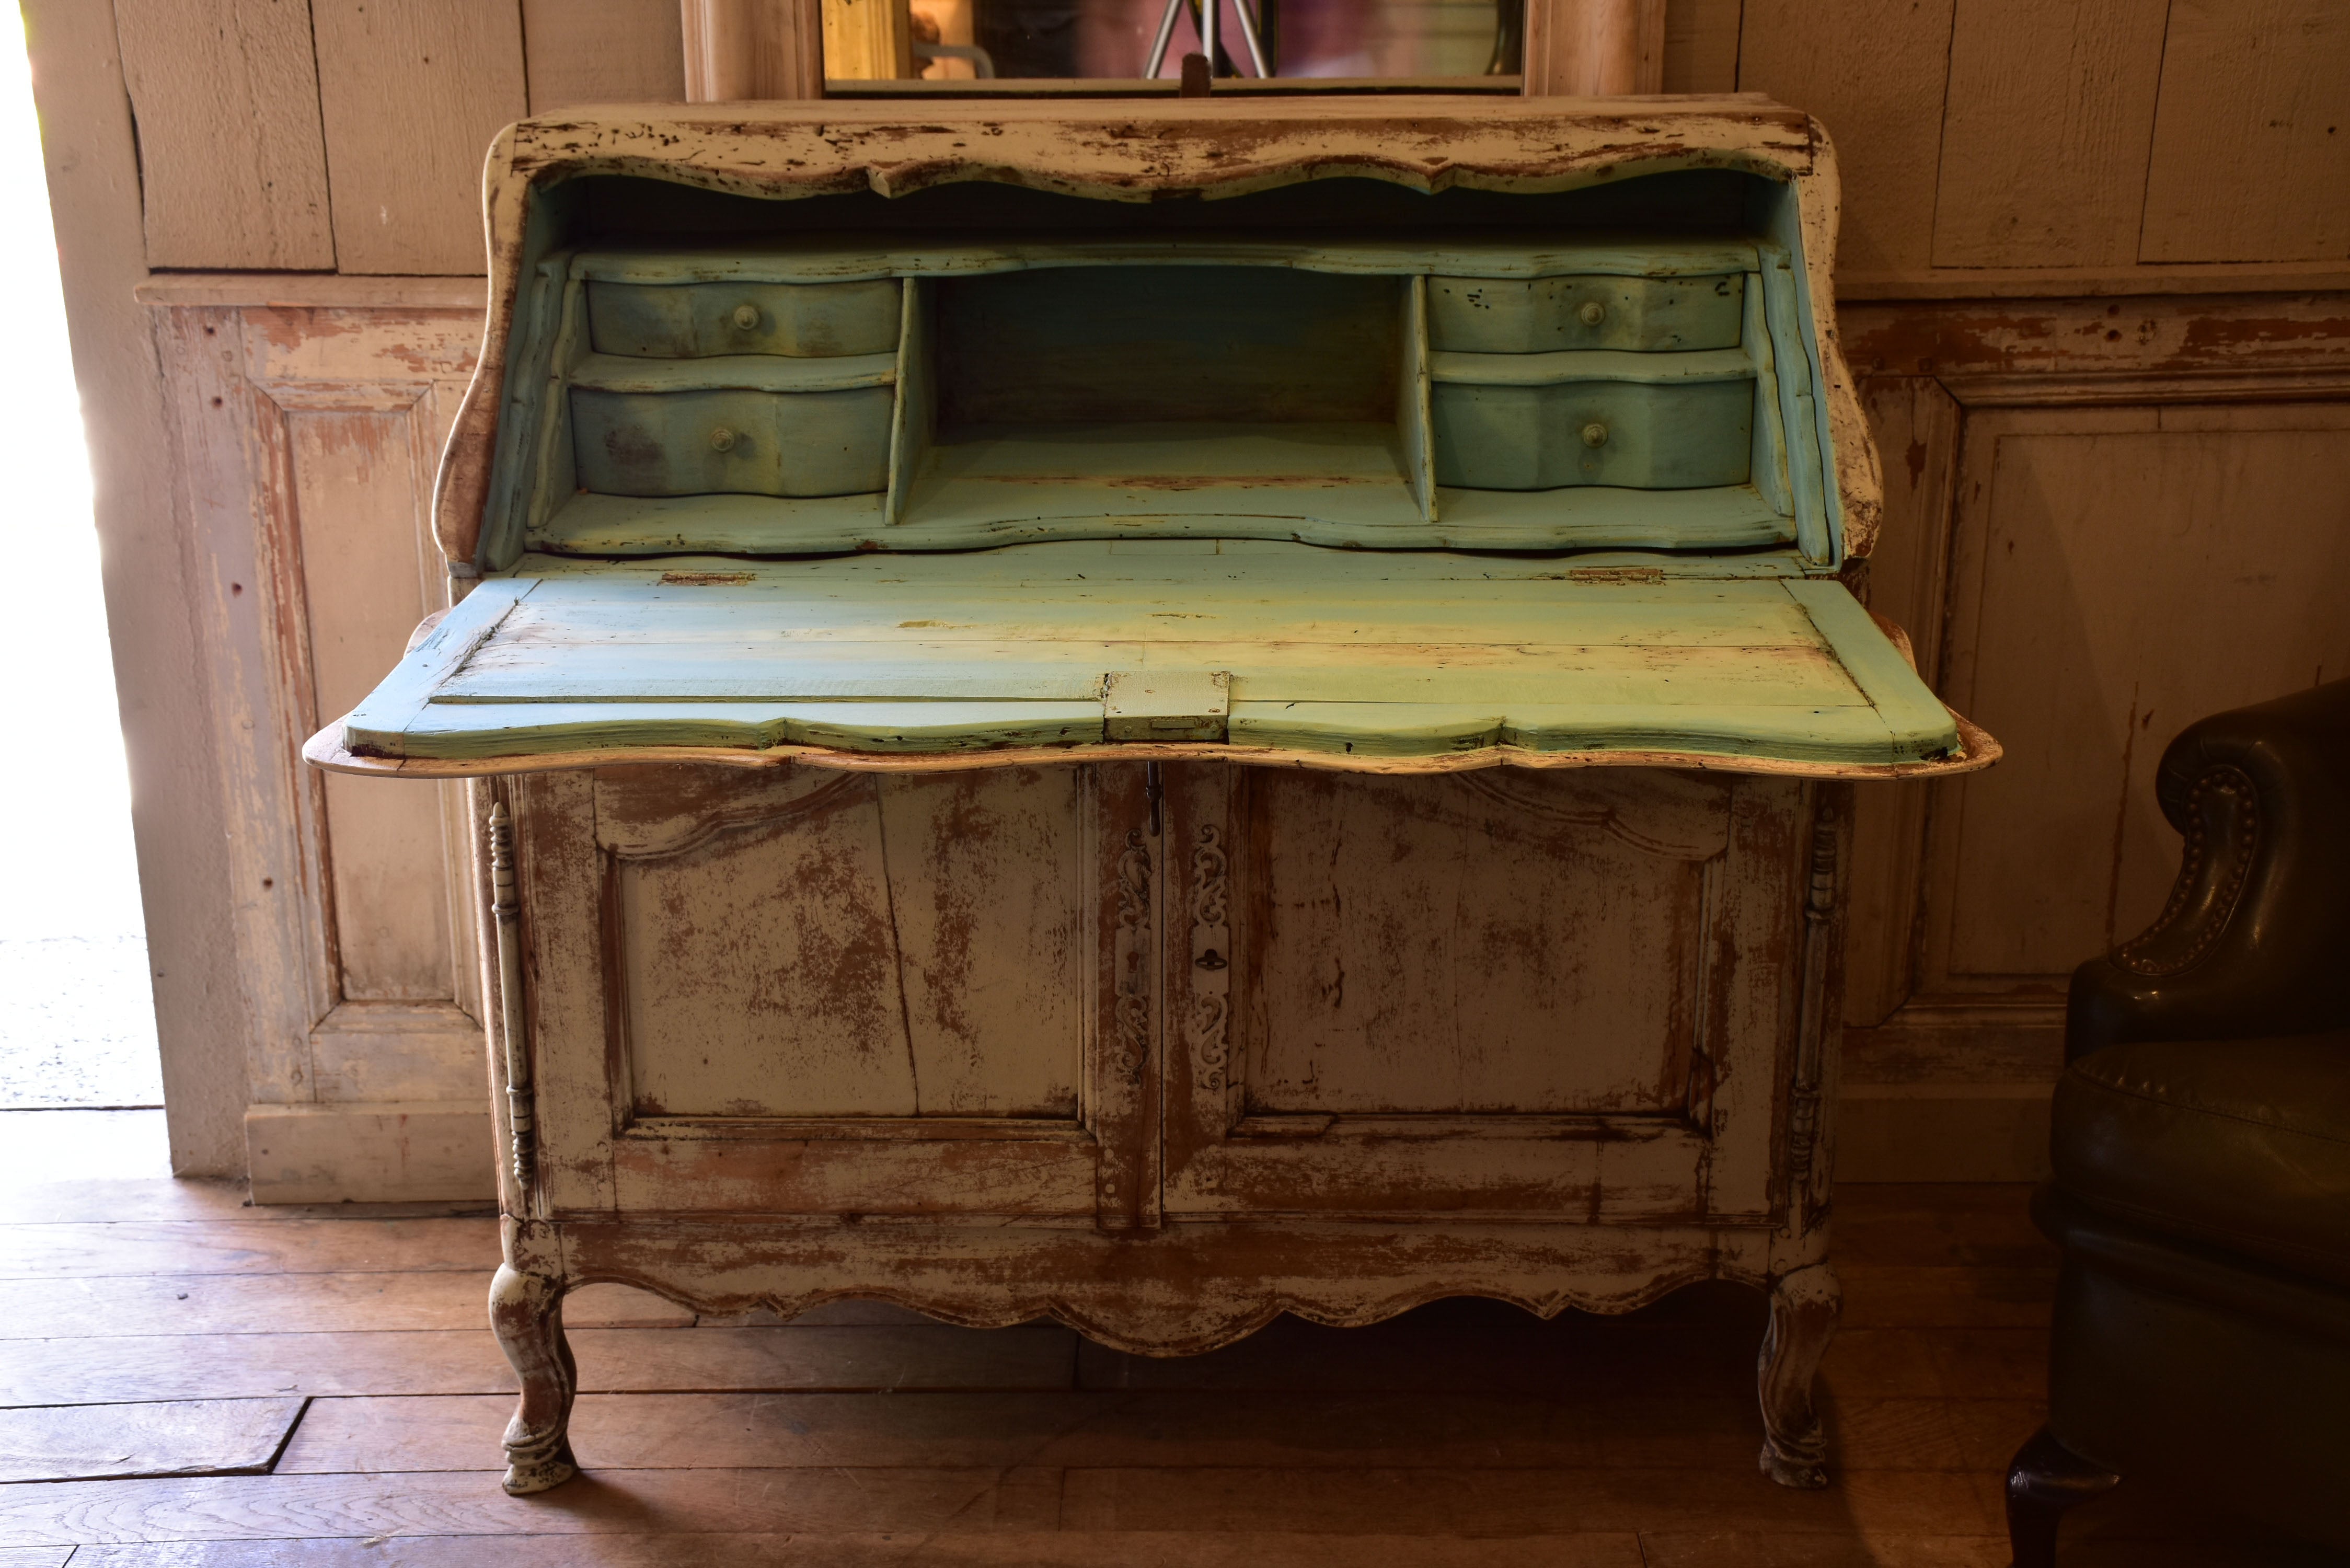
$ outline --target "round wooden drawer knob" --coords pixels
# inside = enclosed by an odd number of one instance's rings
[[[710,445],[712,450],[719,452],[730,452],[736,444],[738,437],[731,429],[721,426],[713,429],[710,437]]]
[[[1587,301],[1581,305],[1577,312],[1578,318],[1586,327],[1596,327],[1604,321],[1607,313],[1605,305],[1597,301]]]
[[[758,327],[760,320],[760,312],[756,306],[746,303],[735,307],[732,315],[733,325],[739,330],[747,331]]]
[[[1607,427],[1603,423],[1595,421],[1586,425],[1581,431],[1581,439],[1587,447],[1597,448],[1605,445],[1608,438]]]

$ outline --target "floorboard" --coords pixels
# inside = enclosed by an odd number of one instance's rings
[[[58,1404],[269,1397],[275,1395],[505,1393],[514,1387],[513,1375],[485,1328],[426,1331],[66,1337],[12,1343],[0,1359],[0,1405]],[[1075,1336],[1052,1325],[975,1331],[926,1324],[919,1326],[640,1329],[582,1329],[570,1332],[584,1390],[610,1390],[994,1387],[1068,1387]]]
[[[1490,1395],[1108,1392],[908,1394],[882,1401],[863,1394],[587,1394],[576,1408],[572,1439],[584,1462],[598,1469],[979,1464],[1162,1468],[1254,1466],[1534,1469],[1745,1466],[1761,1444],[1761,1424],[1743,1388],[1701,1396],[1558,1399]],[[316,1399],[277,1473],[389,1472],[479,1468],[512,1412],[509,1396]],[[1835,1406],[1838,1463],[1849,1470],[1972,1469],[1948,1400],[1859,1400]],[[1987,1422],[2000,1464],[2032,1430],[2029,1407]]]
[[[142,1274],[0,1281],[0,1340],[244,1334],[264,1324],[271,1334],[476,1329],[484,1320],[491,1272],[378,1271],[363,1272],[307,1272],[296,1274]],[[613,1285],[588,1286],[565,1302],[566,1323],[576,1327],[691,1326],[695,1315],[641,1291]]]
[[[450,1271],[487,1276],[499,1262],[498,1231],[494,1217],[382,1220],[357,1226],[346,1219],[217,1220],[203,1223],[143,1220],[0,1225],[0,1279],[126,1275],[274,1275],[347,1272]]]
[[[1755,1293],[1730,1286],[1692,1289],[1625,1318],[1539,1318],[1499,1303],[1447,1301],[1363,1330],[1284,1321],[1210,1356],[1159,1360],[1103,1350],[1053,1324],[963,1331],[882,1303],[833,1303],[785,1324],[765,1310],[708,1320],[637,1290],[593,1286],[567,1303],[584,1387],[573,1431],[586,1477],[541,1499],[506,1499],[494,1483],[513,1378],[483,1321],[495,1220],[456,1206],[254,1210],[231,1185],[171,1181],[152,1113],[51,1113],[27,1137],[0,1142],[0,1405],[59,1474],[137,1429],[154,1449],[198,1450],[224,1417],[300,1411],[281,1452],[256,1419],[242,1456],[270,1441],[256,1473],[0,1483],[0,1568],[669,1568],[672,1564],[1096,1568],[1994,1568],[2006,1563],[1999,1490],[2008,1456],[2040,1422],[2054,1262],[2018,1187],[1844,1188],[1836,1197],[1846,1321],[1823,1368],[1836,1485],[1815,1495],[1778,1490],[1757,1474],[1752,1361],[1764,1314]],[[2067,1521],[2066,1568],[2313,1568],[2323,1560],[2185,1511],[2176,1498],[2126,1486]]]
[[[261,1472],[271,1469],[302,1413],[304,1400],[281,1398],[244,1400],[0,1408],[0,1483]]]

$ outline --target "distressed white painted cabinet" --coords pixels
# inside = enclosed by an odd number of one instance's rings
[[[508,1440],[509,1490],[541,1490],[570,1476],[563,1293],[617,1279],[714,1311],[876,1295],[972,1325],[1053,1317],[1127,1350],[1179,1355],[1228,1343],[1284,1312],[1359,1324],[1448,1293],[1613,1312],[1713,1277],[1768,1289],[1763,1469],[1788,1485],[1824,1482],[1811,1378],[1837,1309],[1825,1227],[1849,796],[1869,780],[1983,767],[1997,746],[1933,699],[1839,574],[1872,543],[1877,472],[1827,317],[1834,172],[1808,119],[1755,99],[1638,106],[1367,99],[1324,104],[1001,104],[907,128],[887,108],[759,106],[525,122],[493,151],[491,332],[443,465],[435,527],[461,597],[380,686],[307,749],[332,772],[470,784],[507,1221],[493,1315],[525,1390]]]

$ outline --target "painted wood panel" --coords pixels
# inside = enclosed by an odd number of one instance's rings
[[[485,835],[487,817],[501,796],[512,813],[516,881],[527,888],[531,919],[522,923],[525,963],[519,975],[508,977],[497,963],[487,963],[484,1018],[488,1026],[498,1147],[510,1149],[513,1125],[495,1088],[509,1046],[508,1021],[517,1015],[533,1059],[536,1174],[540,1205],[557,1211],[607,1211],[615,1206],[615,1135],[625,1104],[625,1084],[615,1093],[611,1003],[616,983],[606,930],[606,867],[596,836],[596,780],[586,772],[568,771],[517,780],[504,791],[483,780],[468,797],[476,835]],[[499,1191],[505,1212],[526,1211],[512,1158],[499,1159]],[[509,1006],[505,993],[509,981],[522,987],[519,1010]]]
[[[401,408],[287,409],[285,413],[292,520],[297,534],[311,688],[319,722],[348,709],[369,688],[371,677],[398,657],[430,602],[413,524],[426,504],[420,481],[430,472],[425,433],[412,400]],[[457,967],[451,940],[450,893],[438,793],[353,788],[354,780],[325,781],[328,885],[338,994],[345,1001],[411,1002],[451,998]]]
[[[915,1116],[925,1077],[908,1023],[890,905],[886,846],[868,780],[821,794],[819,805],[779,823],[735,827],[671,858],[622,861],[616,870],[619,979],[627,1008],[627,1048],[636,1115],[677,1116]]]
[[[1944,690],[1978,711],[2009,747],[2001,769],[1955,785],[1936,815],[1930,848],[1924,991],[1983,993],[2057,985],[2071,966],[2142,929],[2159,909],[2178,864],[2178,840],[2157,812],[2151,782],[2163,748],[2185,725],[2209,713],[2301,689],[2350,670],[2350,409],[2335,403],[2276,406],[1991,410],[1970,419],[1960,465],[1953,572],[1954,626]]]
[[[481,1078],[484,1034],[473,1011],[477,981],[471,954],[464,954],[448,989],[463,997],[462,1003],[446,994],[416,1003],[371,1000],[338,1005],[309,1031],[312,1085],[320,1104],[357,1106],[447,1101],[456,1089]],[[445,820],[435,824],[434,836],[445,845],[450,830]],[[353,827],[347,815],[334,825],[348,832]],[[484,1181],[473,1189],[477,1195],[492,1189]],[[462,867],[462,838],[458,853],[449,858]]]
[[[1597,1222],[1695,1214],[1759,1214],[1784,1197],[1785,1151],[1772,1128],[1784,1097],[1798,1020],[1781,984],[1800,964],[1795,939],[1807,785],[1653,771],[1366,780],[1173,763],[1167,771],[1165,931],[1168,1205],[1170,1215],[1283,1210],[1586,1212]]]
[[[2152,401],[2190,394],[2197,401],[2267,400],[2334,395],[2350,377],[2350,290],[2300,294],[2210,293],[2177,298],[2142,296],[1967,300],[1937,304],[1846,303],[1837,313],[1846,352],[1860,375],[1935,376],[1949,379],[1969,402],[2026,403]]]
[[[1123,1225],[1154,1192],[1136,1082],[1114,1041],[1131,1008],[1096,974],[1118,913],[1149,890],[1087,861],[1121,855],[1143,818],[1140,768],[1127,769],[1106,823],[1093,769],[1058,767],[899,780],[800,769],[747,775],[725,768],[641,767],[528,776],[512,782],[528,945],[524,983],[537,1075],[536,1176],[554,1210],[1093,1215],[1101,1204]]]
[[[535,114],[580,104],[684,101],[686,92],[681,0],[521,0],[529,109]]]
[[[1819,1068],[1789,986],[1816,955],[1798,938],[1814,785],[1648,772],[1336,781],[1214,764],[1168,764],[1162,800],[1141,766],[1050,769],[918,779],[661,766],[515,779],[525,889],[541,1178],[557,1211],[1084,1213],[1113,1231],[1159,1230],[1160,1138],[1183,1160],[1175,1189],[1188,1211],[1508,1210],[1620,1220],[1761,1215],[1783,1197],[1778,1117]],[[1292,961],[1346,949],[1366,997],[1340,998]],[[1372,1022],[1305,1067],[1306,1100],[1294,1102],[1297,1041]],[[774,1023],[795,1005],[821,1026],[751,1037],[730,1011]],[[1304,831],[1328,806],[1370,828],[1345,841]],[[1336,867],[1347,885],[1336,900],[1284,898]],[[962,1076],[972,1093],[929,1119],[928,1093]],[[1202,976],[1231,1006],[1211,1019]],[[1026,1081],[1051,1104],[1012,1103]],[[1085,1084],[1066,1088],[1083,1040]]]
[[[916,1106],[923,1114],[1074,1116],[1083,1054],[1086,940],[1083,779],[1076,769],[1053,768],[874,777],[907,1029],[917,1085]]]
[[[363,274],[477,274],[486,269],[480,188],[484,155],[499,130],[528,111],[520,7],[459,0],[315,0],[311,8],[333,203],[337,264],[341,272]]]
[[[903,777],[814,773],[759,816],[760,785],[741,784],[714,832],[705,819],[681,844],[642,839],[613,791],[599,798],[599,832],[608,846],[622,835],[613,888],[635,1114],[650,1116],[1076,1116],[1081,1050],[1081,886],[1076,770],[1062,768]]]
[[[2148,173],[2139,261],[2158,263],[2339,259],[2350,254],[2350,10],[2336,0],[2171,0]]]
[[[181,0],[120,0],[113,8],[125,78],[137,124],[147,264],[154,267],[324,269],[337,265],[329,213],[327,156],[308,9],[284,0],[232,0],[197,6]]]
[[[2146,474],[2089,437],[2211,443],[2224,459],[2236,432],[2275,432],[2314,417],[2331,441],[2350,387],[2350,296],[2323,293],[1848,305],[1839,317],[1885,464],[1887,525],[1868,569],[1872,607],[1908,627],[1926,677],[1951,701],[1966,700],[1960,673],[1979,664],[2008,670],[2003,738],[2022,737],[1998,772],[2028,774],[2011,797],[1960,785],[1859,790],[1845,1058],[1847,1180],[2020,1179],[2044,1173],[2049,1091],[2062,1065],[2063,972],[2105,945],[2105,903],[2116,882],[2115,825],[2131,791],[2126,830],[2119,935],[2142,919],[2177,865],[2178,838],[2154,819],[2149,774],[2168,734],[2206,712],[2277,694],[2315,678],[2268,663],[2327,633],[2341,584],[2313,596],[2339,514],[2326,512],[2339,463],[2246,483],[2241,511],[2209,515],[2211,491],[2164,466]],[[1993,887],[1965,910],[1975,932],[1996,931],[2009,912],[1996,906],[2021,886],[2088,887],[2091,905],[2070,936],[2040,935],[2026,974],[1953,971],[1953,910],[1978,875]],[[2031,712],[2034,701],[2062,706],[2070,686],[2111,674],[2059,658],[2045,680],[2025,670],[2059,632],[2095,645],[2099,664],[2118,664],[2122,695],[2112,715]],[[1983,538],[1996,499],[2002,514],[2032,514],[2060,543],[2012,538],[2027,586],[2022,603],[1986,599]],[[2037,454],[2055,481],[1976,487],[1979,451],[2021,435],[2045,437]],[[2114,734],[2128,710],[2132,680],[2158,687],[2155,724],[2137,729],[2126,780]],[[2088,587],[2078,605],[2033,597],[2054,561]],[[2304,483],[2319,504],[2282,499]],[[2253,467],[2280,454],[2253,448]]]
[[[182,507],[212,593],[205,634],[230,801],[235,941],[249,1021],[244,1044],[247,1154],[262,1201],[484,1195],[488,1189],[477,989],[469,908],[458,892],[467,846],[456,790],[352,790],[302,768],[297,751],[305,733],[396,659],[417,617],[448,602],[436,556],[427,545],[431,477],[474,352],[474,313],[173,306],[157,312],[158,345],[177,420]]]
[[[1261,1012],[1243,1089],[1248,1110],[1274,1114],[1662,1112],[1686,1103],[1702,982],[1708,865],[1727,850],[1727,785],[1659,775],[1533,774],[1494,771],[1451,779],[1347,778],[1286,772],[1252,780],[1247,794],[1255,935],[1247,956],[1247,999]]]
[[[283,429],[276,409],[244,374],[242,316],[235,310],[197,307],[160,313],[154,321],[156,355],[166,380],[174,477],[171,501],[175,517],[198,553],[197,646],[224,829],[218,834],[224,889],[215,938],[232,953],[238,1030],[240,1121],[247,1103],[304,1100],[311,1094],[307,1028],[328,1009],[323,928],[315,917],[319,882],[314,836],[316,786],[300,778],[271,742],[296,726],[287,720],[278,583],[289,576],[279,545],[284,531],[270,525],[267,437]]]
[[[1954,0],[1745,0],[1737,51],[1738,87],[1803,107],[1821,120],[1835,145],[1844,187],[1837,265],[1840,273],[1919,269],[1929,264],[1937,171],[1940,158],[1944,82],[1949,66]]]
[[[1862,399],[1884,466],[1885,521],[1866,564],[1866,601],[1873,614],[1904,629],[1920,674],[1931,688],[1939,679],[1953,480],[1963,411],[1942,384],[1927,377],[1881,377],[1862,383]],[[1847,920],[1846,1023],[1864,1026],[1880,1023],[1906,1000],[1912,986],[1924,821],[1936,787],[1929,782],[1897,781],[1855,793],[1855,842]]]
[[[2340,202],[2296,193],[2340,187],[2349,150],[2324,128],[2343,120],[2345,22],[2328,0],[2180,1],[2168,22],[2154,0],[1679,0],[1666,9],[1660,67],[1669,91],[1764,90],[1818,114],[1837,140],[1847,181],[1842,271],[1872,286],[1890,275],[1930,290],[1964,286],[1969,269],[2129,270],[2132,265],[2305,265],[2345,259]],[[320,0],[314,43],[284,0],[239,0],[219,16],[166,0],[120,0],[125,74],[142,128],[142,188],[152,265],[335,267],[356,273],[478,271],[474,186],[480,154],[497,127],[521,113],[596,102],[674,100],[685,94],[686,54],[702,59],[706,98],[798,96],[798,32],[816,33],[816,0],[795,10],[728,0],[623,0],[460,6],[452,0]]]
[[[2147,151],[2162,63],[2166,0],[1958,0],[1951,38],[1931,256],[1936,265],[1960,267],[2126,265],[2136,261]]]
[[[275,526],[289,581],[277,586],[293,729],[341,712],[389,659],[396,660],[419,618],[448,604],[447,584],[418,526],[429,516],[431,478],[472,358],[462,319],[286,309],[242,312],[244,372],[269,401]],[[311,1091],[321,1098],[425,1100],[455,1094],[478,1072],[479,1029],[468,1012],[474,989],[471,940],[452,868],[464,864],[465,840],[456,792],[356,792],[330,779],[312,791],[307,836],[321,866],[317,947],[326,1015],[312,1027]],[[369,1003],[391,1008],[382,1019],[368,1016]]]

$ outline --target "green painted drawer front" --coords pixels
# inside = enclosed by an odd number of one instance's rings
[[[764,354],[817,358],[892,352],[897,348],[900,325],[900,284],[893,278],[834,284],[801,285],[750,282],[658,286],[591,282],[586,286],[591,342],[598,353],[656,358],[694,358],[734,354]]]
[[[824,392],[775,393],[733,389],[664,393],[625,393],[575,388],[570,395],[579,483],[589,493],[649,497],[719,493],[823,496],[879,492],[886,487],[894,391],[887,386]]]
[[[1690,277],[1564,276],[1527,280],[1430,277],[1429,288],[1429,339],[1435,349],[1498,353],[1590,349],[1665,351],[1733,348],[1741,341],[1743,274]]]
[[[1500,385],[1439,382],[1430,389],[1435,478],[1440,485],[1497,490],[1537,490],[1585,484],[1664,490],[1743,484],[1750,476],[1753,382],[1750,379],[1652,384],[1586,380],[1538,385]]]

